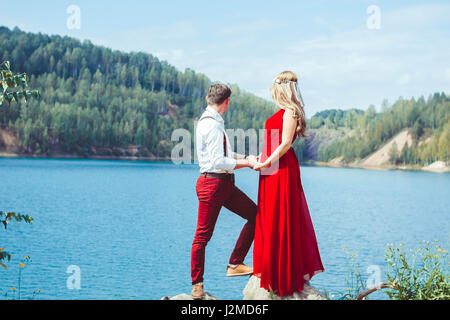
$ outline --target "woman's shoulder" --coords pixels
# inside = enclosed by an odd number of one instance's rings
[[[291,108],[287,108],[283,110],[283,116],[294,116],[295,114],[294,108],[293,107]]]
[[[280,107],[280,109],[276,114],[275,112],[274,117],[284,118],[288,116],[294,116],[295,114],[295,112],[293,108],[287,108],[281,109]]]
[[[285,114],[285,109],[280,108],[273,116],[283,116],[284,112]]]
[[[283,120],[283,118],[284,110],[280,108],[277,112],[276,112],[270,117],[266,120],[266,127],[278,127],[282,124]]]

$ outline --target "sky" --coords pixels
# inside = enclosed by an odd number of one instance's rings
[[[355,108],[366,109],[373,103],[379,110],[384,98],[393,103],[400,97],[409,98],[429,95],[438,92],[450,92],[450,1],[379,0],[307,1],[295,0],[267,1],[240,0],[214,1],[195,0],[191,1],[143,1],[131,0],[118,2],[101,0],[35,1],[23,0],[19,2],[3,2],[0,24],[12,28],[16,26],[25,31],[64,35],[89,40],[96,44],[128,52],[144,51],[167,61],[182,71],[187,67],[208,76],[211,80],[237,84],[243,89],[270,100],[270,88],[276,75],[281,71],[292,70],[298,74],[308,117],[321,110],[332,108],[348,109]],[[68,28],[67,22],[74,16],[67,10],[74,4],[79,9],[79,29]]]

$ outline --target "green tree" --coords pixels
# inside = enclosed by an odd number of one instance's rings
[[[443,131],[440,136],[438,144],[439,156],[440,161],[444,161],[448,164],[449,163],[450,147],[450,122],[448,122],[443,129]]]
[[[201,114],[205,106],[205,97],[210,82],[209,78],[190,69],[181,71],[149,54],[120,52],[65,37],[36,34],[0,27],[0,58],[11,62],[23,79],[28,80],[31,87],[46,93],[39,99],[33,99],[24,105],[25,95],[16,93],[19,103],[6,103],[5,97],[15,102],[13,91],[29,90],[25,87],[7,88],[6,97],[2,81],[1,89],[0,126],[18,140],[17,152],[41,152],[46,154],[67,153],[84,155],[95,154],[97,149],[106,154],[136,145],[146,153],[166,157],[170,156],[170,134],[174,129],[185,128],[193,134],[194,122]],[[402,162],[418,164],[447,158],[447,135],[442,136],[443,129],[450,117],[450,97],[443,93],[436,93],[427,98],[411,99],[399,99],[390,106],[386,101],[382,111],[377,113],[375,107],[371,106],[366,110],[326,110],[319,112],[307,121],[308,130],[323,134],[315,135],[320,139],[301,140],[293,146],[302,160],[314,159],[329,160],[341,156],[350,161],[368,156],[402,130],[411,129],[416,139],[411,147],[399,155]],[[273,103],[257,97],[232,84],[231,109],[224,115],[228,128],[251,129],[262,129],[265,122],[275,111]],[[429,143],[417,145],[429,137],[433,138]],[[8,66],[2,65],[1,69],[6,72]]]
[[[399,149],[398,151],[397,143],[394,141],[389,151],[389,157],[392,164],[395,165],[397,162],[399,154]]]

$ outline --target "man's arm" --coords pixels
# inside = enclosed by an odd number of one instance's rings
[[[254,166],[258,163],[258,159],[256,156],[250,155],[246,157],[244,155],[242,159],[238,159],[237,162],[235,169],[236,170],[242,168],[248,167],[253,169]]]
[[[248,167],[249,168],[253,168],[256,163],[258,162],[253,162],[247,159],[238,159],[240,160],[236,160],[236,165],[234,169],[234,170],[238,170],[239,169]]]
[[[230,157],[225,157],[224,155],[223,132],[215,123],[211,123],[211,127],[208,127],[208,131],[206,137],[206,142],[208,146],[207,150],[208,150],[211,161],[216,169],[225,170],[232,170],[236,168],[238,160],[234,159]],[[205,121],[210,121],[206,119]]]
[[[239,160],[246,159],[246,156],[241,154],[235,153],[233,151],[232,155],[235,160]]]
[[[207,136],[207,144],[211,147],[207,149],[210,151],[210,157],[213,164],[215,168],[223,170],[236,170],[244,168],[252,168],[257,163],[256,159],[250,158],[246,158],[245,155],[241,155],[236,153],[232,153],[232,157],[224,157],[223,130],[217,126],[213,124],[209,129]],[[202,121],[208,121],[207,119]]]

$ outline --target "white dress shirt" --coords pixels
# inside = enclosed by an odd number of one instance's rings
[[[233,173],[233,171],[236,166],[236,161],[233,157],[234,153],[232,151],[229,139],[224,128],[224,121],[221,115],[214,109],[208,106],[199,121],[196,130],[196,140],[198,160],[201,173]],[[224,156],[224,134],[227,141],[227,157]]]

